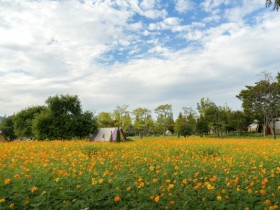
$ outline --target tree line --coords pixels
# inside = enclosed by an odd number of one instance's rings
[[[174,119],[172,108],[172,104],[164,104],[160,105],[153,110],[143,107],[139,107],[131,111],[128,109],[130,105],[119,105],[111,112],[101,112],[96,115],[92,112],[88,111],[82,112],[81,103],[77,95],[58,95],[49,97],[46,101],[46,106],[35,106],[24,109],[11,116],[5,117],[0,125],[0,128],[10,140],[18,138],[38,139],[42,140],[63,139],[76,139],[87,138],[99,127],[121,127],[130,136],[137,135],[141,136],[146,135],[164,135],[168,132],[175,133],[180,136],[213,134],[219,136],[236,133],[237,134],[242,134],[252,122],[257,121],[263,126],[264,136],[268,127],[272,127],[274,139],[276,138],[275,125],[278,120],[280,109],[280,73],[274,78],[271,74],[263,73],[261,79],[253,85],[245,87],[237,96],[242,102],[242,106],[243,110],[232,110],[228,105],[218,106],[209,98],[201,98],[195,110],[191,107],[183,107],[178,116]]]

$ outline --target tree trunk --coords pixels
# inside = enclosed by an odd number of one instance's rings
[[[265,123],[263,125],[263,136],[265,139],[266,135],[266,131],[267,127]]]
[[[275,126],[276,122],[277,121],[273,120],[272,124],[273,128],[272,126],[273,139],[276,139],[276,130],[275,132],[276,128],[275,130],[276,124]]]

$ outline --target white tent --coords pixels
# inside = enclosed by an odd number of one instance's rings
[[[97,130],[92,136],[90,140],[93,141],[110,142],[116,142],[117,137],[117,133],[118,127],[112,127],[110,128],[98,128]],[[120,133],[121,141],[125,141],[126,139],[125,135],[122,129],[120,128],[119,127]]]

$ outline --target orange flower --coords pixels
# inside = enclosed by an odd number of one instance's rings
[[[114,200],[115,202],[119,202],[120,200],[120,196],[114,196]]]
[[[10,209],[14,208],[15,204],[13,203],[12,202],[9,206]]]
[[[269,205],[271,203],[269,199],[267,199],[264,201],[264,205],[265,204]]]
[[[170,202],[170,205],[174,205],[175,203],[174,199],[173,201],[172,199]]]
[[[188,182],[187,179],[183,179],[182,183],[183,182],[185,184],[189,183]]]
[[[160,196],[157,196],[154,198],[155,202],[159,202],[160,198]]]
[[[10,184],[11,180],[12,179],[5,179],[4,183],[6,184]]]
[[[31,188],[31,191],[32,193],[38,190],[38,187],[34,186]]]
[[[264,184],[268,183],[268,179],[266,178],[262,181],[262,185],[266,185]]]
[[[17,179],[21,176],[18,174],[17,174],[13,176],[15,177],[13,178]]]
[[[263,196],[264,195],[266,194],[266,191],[263,189],[261,189],[260,192]]]
[[[213,176],[211,179],[210,177],[210,181],[213,182],[217,180],[217,176]]]

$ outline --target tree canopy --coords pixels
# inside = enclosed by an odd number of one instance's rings
[[[240,91],[239,95],[237,96],[242,102],[242,106],[247,116],[249,115],[263,125],[264,136],[266,133],[266,129],[272,122],[274,130],[275,135],[275,125],[276,121],[279,116],[280,102],[280,86],[279,81],[273,80],[272,80],[270,75],[264,74],[262,79],[251,86],[246,86],[246,89]],[[279,80],[280,77],[279,72],[277,78]],[[274,134],[274,138],[276,137]]]
[[[269,7],[273,4],[273,9],[278,11],[280,6],[280,0],[274,0],[274,4],[272,0],[266,0],[266,6]]]

